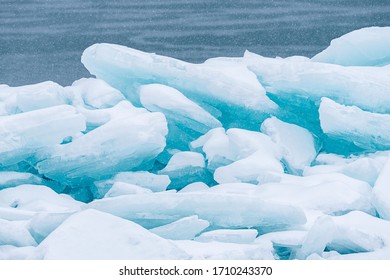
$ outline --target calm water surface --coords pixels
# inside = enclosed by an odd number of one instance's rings
[[[282,56],[299,55],[312,56],[326,47],[332,39],[350,31],[367,26],[390,26],[390,0],[320,0],[316,1],[300,0],[283,1],[261,0],[236,1],[228,0],[163,0],[159,1],[145,0],[141,1],[127,0],[110,1],[106,0],[0,0],[0,82],[15,86],[48,80],[52,80],[64,85],[69,85],[75,80],[89,75],[80,62],[80,56],[85,48],[97,42],[117,43],[150,52],[154,52],[193,62],[201,62],[210,57],[223,56],[241,56],[246,49],[267,56]]]

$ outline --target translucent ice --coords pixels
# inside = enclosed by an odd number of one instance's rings
[[[125,99],[123,95],[117,90],[108,85],[105,81],[97,79],[89,78],[84,78],[74,82],[71,87],[66,88],[74,95],[79,95],[83,100],[84,104],[92,108],[98,108],[96,109],[104,108],[108,108],[113,106]]]
[[[306,218],[300,207],[264,200],[259,196],[255,196],[248,194],[243,194],[239,195],[230,193],[213,192],[211,187],[209,192],[199,192],[177,193],[164,192],[148,194],[132,195],[121,196],[92,201],[85,207],[96,209],[100,211],[107,212],[117,216],[131,220],[147,228],[157,227],[165,224],[173,222],[181,218],[196,215],[201,219],[207,220],[212,226],[231,227],[238,228],[247,227],[266,226],[273,227],[305,224]]]
[[[229,129],[225,132],[224,128],[217,128],[210,131],[204,135],[193,141],[190,144],[191,149],[204,152],[208,163],[207,168],[212,171],[213,171],[219,167],[227,165],[239,160],[244,159],[252,155],[256,152],[262,153],[273,161],[276,158],[278,162],[281,158],[281,149],[272,140],[269,136],[259,132],[242,129],[234,128]]]
[[[205,133],[212,128],[220,127],[221,123],[209,113],[201,107],[183,95],[182,93],[175,89],[161,84],[150,84],[141,86],[139,90],[141,104],[150,111],[154,112],[158,111],[164,113],[168,120],[185,130],[192,130],[201,134]],[[173,136],[177,138],[177,135]]]
[[[311,133],[307,130],[296,125],[283,122],[276,118],[272,117],[264,121],[261,126],[261,131],[266,134],[269,135],[276,144],[281,147],[283,156],[282,156],[291,174],[292,173],[296,173],[301,174],[305,166],[310,166],[311,162],[315,159],[317,152],[316,152],[314,139]]]
[[[55,146],[52,150],[47,153],[43,153],[38,156],[37,168],[40,173],[54,180],[76,184],[82,182],[88,183],[114,174],[121,171],[131,170],[151,163],[154,159],[165,147],[165,137],[167,133],[167,125],[165,117],[160,113],[150,113],[145,110],[137,109],[132,106],[128,103],[128,112],[122,116],[111,119],[110,121],[67,144]]]
[[[24,184],[35,184],[39,185],[42,184],[43,180],[39,177],[33,174],[24,172],[4,171],[0,171],[0,190],[3,189],[7,188],[14,187]]]
[[[39,150],[46,149],[62,142],[66,137],[73,136],[81,131],[85,130],[85,119],[82,115],[77,113],[74,107],[67,105],[60,105],[33,111],[7,116],[0,117],[0,164],[5,165],[13,164],[21,161],[31,156]]]
[[[390,115],[367,112],[355,106],[346,106],[338,104],[330,99],[326,98],[322,98],[319,113],[322,130],[330,137],[352,143],[362,149],[372,151],[390,149]]]
[[[313,61],[337,64],[347,66],[378,66],[390,64],[390,27],[368,27],[353,31],[331,41],[330,46],[326,49],[312,58]]]
[[[199,153],[193,152],[178,152],[173,155],[164,169],[160,170],[158,174],[167,175],[171,179],[171,183],[169,188],[178,190],[190,183],[201,181],[208,183],[212,182],[212,176],[205,167],[205,160],[203,155]]]
[[[16,87],[7,87],[9,86],[0,87],[0,115],[5,115],[18,113],[32,111],[54,106],[67,104],[68,102],[64,88],[56,83],[49,81],[36,84]]]
[[[171,182],[169,176],[165,175],[159,175],[155,174],[145,171],[140,171],[136,172],[120,172],[118,173],[110,179],[99,181],[95,181],[93,186],[91,188],[95,198],[102,198],[111,188],[115,183],[124,183],[139,186],[144,188],[149,189],[155,192],[165,191]]]
[[[355,105],[365,110],[378,113],[390,113],[390,66],[384,67],[345,67],[336,65],[314,62],[307,60],[278,59],[266,58],[249,52],[245,52],[244,61],[248,66],[257,76],[259,80],[265,87],[267,91],[283,104],[282,107],[289,111],[289,106],[300,105],[298,110],[305,110],[309,107],[310,118],[316,117],[313,111],[319,101],[323,97],[328,97],[341,104],[346,105]],[[314,103],[307,103],[308,99]],[[314,118],[310,122],[314,123]],[[299,121],[303,122],[304,118]]]
[[[289,203],[292,205],[299,205],[307,209],[312,209],[319,210],[325,213],[338,215],[336,214],[345,213],[354,210],[360,210],[372,214],[376,213],[371,201],[372,199],[371,188],[368,183],[351,178],[343,174],[331,173],[329,174],[323,174],[304,177],[294,176],[283,176],[281,181],[277,183],[269,183],[260,185],[256,193],[261,197],[268,200]]]
[[[105,195],[104,197],[113,197],[123,195],[132,194],[136,194],[149,193],[153,192],[150,189],[137,186],[132,184],[121,182],[115,182],[109,190]]]
[[[205,220],[199,219],[196,215],[188,217],[185,217],[178,220],[169,224],[154,228],[149,231],[159,236],[167,239],[178,240],[189,240],[194,238],[198,234],[209,226],[209,222]]]
[[[390,220],[390,154],[388,159],[375,183],[373,190],[374,198],[374,204],[380,216],[386,220]]]
[[[222,114],[222,119],[230,119],[226,122],[235,122],[238,116],[248,115],[248,109],[256,113],[251,116],[260,119],[262,113],[273,111],[277,106],[266,96],[263,88],[260,84],[240,78],[240,75],[232,75],[223,71],[214,65],[188,63],[171,58],[143,52],[122,46],[110,44],[95,44],[85,50],[82,56],[82,62],[91,73],[104,80],[121,91],[132,101],[138,103],[137,89],[139,85],[157,83],[173,87],[181,92],[186,96],[211,112],[215,116]],[[240,125],[251,125],[250,123]]]
[[[369,154],[364,154],[359,156],[341,157],[334,154],[321,154],[317,157],[313,166],[305,168],[303,174],[306,176],[318,174],[335,173],[342,173],[350,177],[367,182],[373,187],[388,157],[388,151],[382,151]]]

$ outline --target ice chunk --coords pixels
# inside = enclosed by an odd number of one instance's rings
[[[83,203],[76,201],[67,195],[63,194],[58,194],[48,187],[39,185],[21,185],[17,187],[5,189],[0,191],[0,207],[10,207],[28,211],[45,212],[50,212],[75,211],[80,210],[80,208]]]
[[[202,151],[206,154],[206,158],[208,162],[207,168],[213,172],[219,166],[228,164],[234,161],[235,157],[234,153],[230,147],[230,141],[223,128],[217,128],[211,130],[204,135],[193,141],[190,144],[191,149],[198,151]]]
[[[314,253],[321,255],[325,248],[330,251],[336,251],[341,254],[336,258],[355,259],[373,259],[384,258],[388,259],[390,255],[390,250],[389,246],[390,242],[390,222],[380,219],[374,217],[358,211],[354,211],[342,216],[335,217],[327,216],[320,217],[313,226],[306,237],[301,249],[297,254],[297,258],[305,258]]]
[[[211,242],[213,241],[229,243],[249,244],[254,242],[258,234],[257,230],[251,229],[238,229],[234,230],[224,229],[217,230],[209,231],[203,233],[199,236],[195,238],[195,241],[204,242]]]
[[[283,155],[283,159],[286,163],[291,173],[301,174],[305,166],[310,166],[311,162],[315,159],[317,152],[316,152],[314,139],[311,133],[307,130],[296,125],[283,122],[275,117],[264,120],[261,126],[261,131],[266,134],[269,135],[276,144],[281,147]]]
[[[387,162],[384,166],[378,178],[375,183],[373,190],[374,198],[373,202],[380,216],[386,220],[390,220],[390,154],[387,161]]]
[[[56,83],[49,81],[31,85],[15,87],[0,87],[0,101],[4,111],[1,115],[32,111],[54,106],[68,104],[64,88]]]
[[[329,174],[323,174],[304,177],[296,176],[283,176],[280,182],[276,183],[269,183],[261,185],[256,192],[256,194],[266,200],[277,201],[281,203],[289,203],[292,205],[299,205],[307,209],[319,210],[325,213],[332,214],[340,214],[355,210],[360,210],[371,214],[375,214],[375,210],[371,202],[372,198],[371,187],[365,182],[354,179],[342,174],[331,173]]]
[[[104,197],[113,197],[122,195],[133,194],[138,194],[149,193],[153,192],[151,190],[146,188],[140,187],[136,185],[120,182],[115,182],[110,189],[105,195]]]
[[[61,143],[66,137],[74,135],[85,129],[85,119],[82,115],[77,113],[74,107],[67,105],[61,105],[52,107],[14,115],[0,117],[0,164],[5,165],[10,165],[21,161],[32,155],[40,149],[44,149]]]
[[[85,50],[82,56],[82,63],[90,72],[118,89],[134,102],[138,101],[136,94],[138,85],[156,83],[163,84],[177,89],[186,96],[211,112],[216,116],[218,111],[222,111],[222,118],[236,123],[239,116],[248,115],[252,111],[251,117],[259,119],[264,112],[268,113],[278,108],[265,94],[264,88],[258,82],[254,83],[252,79],[240,78],[241,75],[245,75],[249,72],[242,72],[237,75],[227,73],[214,65],[187,63],[176,59],[143,52],[122,46],[110,44],[95,44]],[[243,126],[250,125],[250,119],[246,122],[237,122]]]
[[[290,104],[299,103],[297,114],[309,107],[310,118],[317,117],[313,112],[321,97],[328,97],[339,103],[346,105],[354,105],[368,111],[379,113],[390,113],[390,67],[345,67],[337,65],[328,64],[309,61],[297,61],[286,59],[276,59],[266,58],[249,52],[245,52],[244,60],[248,66],[257,76],[259,80],[265,87],[267,91],[275,99],[279,99],[278,103],[282,108],[288,110]],[[300,117],[299,121],[304,122],[308,115]],[[311,119],[312,127],[315,123],[315,120]],[[307,103],[308,99],[314,103]]]
[[[161,170],[164,172],[168,172],[177,170],[182,169],[187,167],[191,167],[195,168],[198,167],[203,168],[205,167],[205,163],[203,155],[199,153],[191,152],[181,152],[174,154],[164,169]]]
[[[197,151],[202,151],[206,154],[206,158],[208,162],[207,168],[212,171],[221,166],[227,165],[233,162],[250,156],[260,150],[266,154],[274,156],[279,159],[281,158],[281,152],[278,146],[273,142],[269,136],[259,132],[242,129],[234,128],[229,129],[225,132],[223,128],[216,128],[190,143],[190,149]]]
[[[373,187],[387,159],[389,152],[381,152],[377,152],[372,154],[362,155],[358,157],[354,156],[345,158],[339,157],[333,154],[321,154],[317,157],[316,162],[317,165],[310,167],[305,168],[304,173],[303,171],[304,176],[319,174],[334,173],[342,173],[350,177],[367,182]]]
[[[155,227],[176,221],[181,218],[196,215],[201,219],[209,221],[212,226],[243,228],[247,227],[266,226],[275,227],[303,224],[307,221],[305,215],[299,207],[264,200],[259,196],[254,196],[247,194],[240,194],[218,193],[210,191],[209,193],[200,192],[184,193],[176,193],[162,192],[149,194],[129,195],[103,199],[90,202],[86,207],[96,209],[100,211],[107,212],[117,216],[131,220],[147,228]]]
[[[330,137],[352,143],[362,149],[370,151],[383,150],[390,149],[390,114],[381,114],[366,112],[355,106],[346,106],[338,104],[330,99],[326,98],[322,98],[319,110],[321,125],[322,130]]]
[[[169,176],[165,175],[159,175],[155,174],[145,171],[140,171],[136,172],[121,172],[117,174],[111,179],[99,181],[96,181],[92,190],[95,198],[102,198],[110,189],[116,182],[118,182],[135,185],[151,190],[155,192],[165,191],[171,182]]]
[[[87,210],[75,214],[70,217],[48,236],[38,247],[44,259],[139,259],[185,259],[189,257],[174,244],[151,233],[135,223],[104,213],[94,210]]]
[[[337,64],[347,66],[378,66],[390,64],[390,27],[368,27],[353,31],[331,41],[330,46],[323,51],[312,58],[313,61]]]
[[[0,190],[3,189],[7,188],[14,187],[24,184],[35,184],[39,185],[42,184],[43,180],[39,177],[33,174],[24,172],[4,171],[0,171]]]
[[[82,78],[82,79],[75,81],[72,86],[67,88],[74,94],[77,94],[81,96],[85,104],[86,105],[96,109],[104,108],[108,108],[113,106],[117,104],[126,98],[117,90],[113,88],[104,81],[102,80],[91,78]]]
[[[150,84],[141,86],[139,90],[141,104],[150,111],[155,112],[162,112],[167,118],[168,122],[171,121],[181,128],[190,129],[201,134],[203,134],[213,128],[221,127],[221,123],[209,113],[197,104],[186,97],[182,93],[175,89],[161,84]],[[173,136],[177,138],[177,135]]]
[[[205,160],[202,154],[194,152],[178,152],[173,155],[164,169],[160,170],[158,174],[168,175],[171,180],[170,189],[181,189],[185,186],[190,183],[201,181],[208,183],[212,182],[212,175],[206,170],[205,165]]]
[[[40,174],[44,174],[46,177],[69,184],[76,185],[81,182],[86,183],[105,178],[121,171],[126,171],[148,165],[165,148],[165,137],[167,133],[167,124],[164,115],[160,113],[150,113],[145,110],[137,109],[133,107],[128,103],[128,113],[120,117],[114,118],[105,124],[76,139],[72,142],[67,144],[55,146],[49,153],[43,153],[38,156],[38,162],[36,166]]]
[[[284,171],[283,167],[279,159],[274,156],[272,152],[261,149],[253,154],[243,159],[234,162],[228,165],[217,168],[214,173],[214,180],[220,184],[225,183],[252,183],[257,184],[261,182],[261,178],[265,177],[270,173],[283,173]]]
[[[37,244],[27,229],[25,222],[21,221],[9,221],[0,219],[0,245],[11,245],[19,247],[30,246],[36,246]]]
[[[265,242],[257,244],[242,244],[232,243],[218,242],[214,241],[205,243],[206,242],[199,242],[188,240],[179,240],[173,242],[181,249],[191,256],[191,259],[203,259],[226,260],[273,260],[274,258],[272,244],[269,242]]]
[[[209,222],[205,220],[199,219],[198,216],[194,215],[195,216],[185,217],[178,220],[169,224],[154,228],[149,231],[159,236],[167,239],[178,240],[188,240],[192,239],[201,232],[209,226]]]

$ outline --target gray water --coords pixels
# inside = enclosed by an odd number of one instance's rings
[[[117,43],[149,52],[153,52],[197,63],[211,57],[224,56],[242,56],[246,49],[267,56],[281,56],[302,55],[311,57],[329,45],[330,40],[353,30],[369,26],[390,26],[390,0],[377,1],[373,0],[320,0],[316,1],[300,0],[283,1],[261,0],[236,1],[228,0],[163,0],[159,1],[145,0],[141,1],[123,0],[114,1],[104,0],[0,0],[0,82],[15,86],[52,80],[64,85],[69,85],[75,80],[89,75],[80,62],[80,57],[84,49],[95,43],[102,42]]]

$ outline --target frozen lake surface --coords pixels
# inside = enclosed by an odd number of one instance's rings
[[[125,0],[111,1],[74,0],[60,1],[38,0],[0,0],[0,82],[15,86],[50,80],[66,85],[79,78],[90,75],[79,61],[83,50],[92,44],[100,42],[116,43],[149,52],[154,52],[192,62],[201,62],[210,57],[223,56],[242,56],[246,49],[265,56],[280,56],[303,55],[311,57],[326,47],[331,40],[353,30],[368,26],[390,26],[390,4],[388,0],[377,1],[373,0],[330,0],[310,1],[306,0],[286,1],[250,0],[246,1],[226,0],[193,0],[129,1]]]

